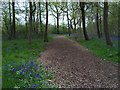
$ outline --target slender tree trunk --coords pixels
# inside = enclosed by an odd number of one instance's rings
[[[32,39],[31,30],[32,32],[32,2],[30,0],[29,4],[30,12],[29,22],[29,26],[28,39],[29,43],[31,43]]]
[[[37,12],[36,24],[36,34],[38,34],[38,27],[39,21],[38,23],[39,19],[38,16],[39,12],[38,11],[39,11],[37,6]]]
[[[120,38],[120,2],[118,2],[118,35]],[[119,43],[119,45],[120,45],[120,44]],[[119,48],[119,50],[120,50],[120,49]]]
[[[85,13],[84,9],[85,5],[84,6],[85,3],[84,2],[80,2],[80,5],[82,14],[82,18],[83,30],[84,35],[85,39],[85,40],[89,40],[86,29],[85,24]]]
[[[101,37],[102,35],[102,18],[101,17],[102,17],[100,13],[100,35]]]
[[[112,42],[110,38],[108,26],[108,2],[104,2],[104,31],[107,45],[108,45],[112,46]]]
[[[25,9],[26,13],[25,18],[25,22],[26,32],[26,36],[24,37],[27,37],[28,30],[27,23],[27,10],[28,12],[27,7],[27,3],[25,1]]]
[[[12,5],[13,17],[12,25],[13,33],[13,38],[15,38],[16,31],[15,28],[16,30],[15,25],[15,3],[16,2],[12,1]]]
[[[35,10],[34,11],[33,13],[33,9],[32,9],[33,21],[32,25],[33,23],[33,31],[36,32],[36,23],[35,16],[36,18],[35,12],[34,14]],[[35,9],[36,5],[35,2],[34,0],[33,6]]]
[[[118,2],[118,36],[120,39],[120,2]],[[120,59],[120,40],[118,40],[118,51],[119,49],[118,55]],[[120,86],[118,87],[119,89],[120,87]],[[119,72],[118,74],[120,74]],[[119,80],[120,80],[120,79],[119,78]]]
[[[64,11],[63,13],[63,25],[64,25]],[[63,26],[63,30],[64,30],[64,26]]]
[[[57,34],[59,34],[59,14],[57,9]]]
[[[35,18],[35,14],[33,14],[33,30],[35,33],[36,29],[36,23]]]
[[[41,14],[41,2],[39,2],[39,17],[40,27],[41,35],[43,35],[42,25]]]
[[[46,0],[46,24],[44,36],[44,42],[48,42],[48,38],[47,34],[48,28],[48,2]]]
[[[72,20],[70,20],[70,28],[73,29]]]
[[[102,37],[100,35],[99,24],[99,20],[98,7],[98,2],[96,2],[97,11],[96,14],[96,24],[98,36],[98,38]]]
[[[74,23],[74,30],[76,34],[76,25],[75,18],[73,19]]]
[[[68,14],[68,6],[66,4],[67,8],[67,19],[68,29],[68,33],[70,37],[71,34],[70,27]],[[67,3],[67,2],[66,1],[66,3]]]
[[[9,30],[8,35],[9,33],[8,39],[10,39],[11,41],[12,37],[12,33],[11,24],[11,4],[10,6],[11,3],[9,1],[9,19],[10,17],[9,24]]]

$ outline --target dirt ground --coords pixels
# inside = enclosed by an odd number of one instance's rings
[[[49,70],[55,73],[55,80],[54,82],[58,83],[60,88],[117,88],[119,83],[118,82],[118,64],[115,64],[115,63],[103,60],[90,53],[89,50],[84,47],[80,45],[76,42],[68,39],[63,36],[58,36],[51,42],[47,43],[45,47],[45,51],[40,54],[40,59],[44,64],[44,65],[48,67],[48,71]]]

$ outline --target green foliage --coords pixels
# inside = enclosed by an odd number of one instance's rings
[[[2,56],[2,64],[3,70],[2,68],[3,80],[3,88],[11,88],[15,87],[17,88],[21,87],[26,88],[30,88],[34,86],[35,85],[39,85],[36,87],[49,87],[55,87],[55,85],[52,85],[48,83],[48,79],[49,80],[53,78],[53,75],[45,69],[45,68],[40,61],[37,61],[37,57],[42,50],[43,50],[44,46],[44,44],[43,39],[34,39],[31,44],[28,44],[28,41],[24,39],[20,40],[13,40],[9,41],[7,40],[3,40],[2,51],[3,49]],[[34,75],[35,75],[38,74],[40,75],[39,81],[37,77],[35,79]],[[25,70],[26,69],[27,71],[23,73],[23,75],[20,74],[21,70]],[[28,69],[28,64],[29,66],[32,61],[35,65],[31,65]],[[36,66],[38,66],[37,71],[34,70]],[[50,37],[48,38],[51,40],[54,38]],[[27,77],[28,74],[29,76],[29,78],[25,78]],[[32,73],[33,76],[30,74]],[[30,73],[30,71],[31,69],[31,73]],[[40,68],[38,67],[41,66]]]
[[[60,34],[68,34],[68,30],[66,26],[64,25],[60,25],[59,28]],[[49,32],[53,34],[57,34],[57,28],[53,25],[49,25]]]
[[[118,6],[117,2],[111,2],[113,3],[109,3],[109,18],[108,16],[109,20],[109,26],[110,34],[113,35],[117,36],[118,34],[118,12],[117,8]]]
[[[97,56],[98,56],[106,60],[111,60],[111,61],[120,63],[120,61],[118,57],[118,49],[113,47],[107,46],[104,41],[102,41],[97,39],[93,39],[88,41],[87,42],[83,40],[80,40],[80,44],[81,44],[86,47],[94,54]]]
[[[3,74],[3,88],[12,88],[10,87],[15,88],[54,88],[57,86],[55,85],[54,84],[47,82],[53,78],[53,74],[47,71],[47,67],[44,67],[40,61],[30,60],[32,61],[30,61],[26,63],[20,63],[19,65],[15,62],[12,64],[6,64],[4,68],[5,68],[5,70]]]
[[[78,42],[82,45],[89,49],[90,51],[91,52],[95,55],[99,57],[100,57],[105,60],[109,60],[117,63],[120,63],[119,57],[117,56],[119,56],[118,53],[118,48],[116,47],[117,48],[106,45],[105,41],[98,39],[92,39],[88,41],[86,41],[82,39],[77,39]],[[75,39],[73,38],[69,37],[72,39]],[[113,42],[117,44],[119,43]]]

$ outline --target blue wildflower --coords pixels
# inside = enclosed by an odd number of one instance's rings
[[[34,66],[36,70],[38,67],[38,65],[36,64]]]
[[[24,73],[24,71],[22,70],[20,70],[20,75],[23,75]]]
[[[33,88],[37,88],[38,85],[37,84],[33,84],[32,87]]]
[[[28,68],[31,66],[29,62],[27,65]]]
[[[31,61],[31,65],[34,65],[34,63],[35,62]]]
[[[16,68],[13,68],[12,71],[15,72],[16,72]]]
[[[4,65],[7,67],[10,65],[6,64]]]
[[[18,69],[19,71],[23,69],[19,66]]]
[[[28,74],[26,74],[26,77],[29,78],[31,76]]]
[[[38,74],[36,74],[36,77],[39,79],[42,77]]]

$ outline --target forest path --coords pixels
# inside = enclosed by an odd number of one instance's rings
[[[47,69],[55,73],[55,82],[57,82],[60,86],[62,88],[94,88],[100,88],[98,87],[105,88],[117,88],[118,86],[118,65],[111,62],[102,60],[89,52],[87,49],[80,45],[76,42],[68,39],[63,36],[58,36],[51,42],[47,43],[45,47],[45,51],[40,55],[40,60],[49,68]]]

